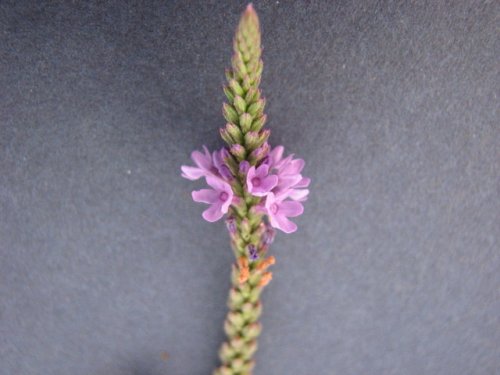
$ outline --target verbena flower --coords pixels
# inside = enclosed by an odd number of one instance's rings
[[[211,176],[207,176],[206,181],[213,189],[203,189],[192,192],[192,197],[195,202],[200,202],[210,204],[210,207],[204,211],[202,215],[204,219],[210,222],[214,222],[220,219],[228,210],[234,195],[230,185],[217,177]]]
[[[248,170],[246,180],[247,187],[249,192],[253,195],[262,197],[267,195],[278,183],[278,176],[268,174],[269,170],[269,165],[263,164],[257,168],[253,166]]]
[[[300,202],[283,200],[277,197],[273,193],[269,193],[266,197],[265,208],[271,225],[276,228],[281,230],[286,233],[291,233],[297,231],[297,225],[289,220],[288,217],[295,217],[301,215],[304,209]]]
[[[205,145],[203,146],[204,154],[196,150],[191,153],[191,157],[197,167],[185,166],[181,166],[182,173],[182,177],[191,180],[196,180],[203,177],[213,174],[214,170],[213,169],[214,167],[211,154]]]

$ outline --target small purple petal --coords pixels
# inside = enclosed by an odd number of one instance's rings
[[[204,154],[196,150],[192,152],[191,157],[193,161],[194,161],[196,165],[203,169],[209,170],[212,166],[212,159],[210,153],[206,147],[207,146],[203,146],[204,152]]]
[[[252,244],[249,244],[247,248],[249,255],[250,260],[254,261],[258,259],[259,257],[259,255],[256,246]]]
[[[202,213],[202,217],[207,221],[210,222],[214,222],[222,218],[223,214],[223,213],[219,204],[215,203],[216,204],[213,204],[207,209]]]
[[[297,229],[297,225],[286,218],[285,216],[278,215],[270,218],[271,225],[281,230],[286,233],[292,233],[296,231]]]
[[[239,165],[239,169],[240,173],[245,174],[247,174],[249,169],[250,169],[250,163],[248,161],[244,160],[242,161],[241,161]]]
[[[308,187],[311,181],[310,178],[306,177],[303,177],[301,181],[300,181],[292,187],[297,188],[303,188]]]
[[[262,179],[261,178],[261,183],[259,189],[261,194],[265,194],[273,189],[278,183],[278,176],[274,175],[270,175],[266,177]]]
[[[290,189],[287,194],[288,197],[296,201],[304,201],[306,200],[309,193],[309,190],[307,189]]]
[[[218,199],[219,193],[216,191],[209,189],[200,189],[202,190],[194,191],[192,193],[192,199],[196,202],[206,203],[211,204],[217,201]]]
[[[295,217],[300,215],[303,213],[304,209],[301,203],[294,201],[284,201],[279,204],[279,214],[282,215],[289,217]]]
[[[206,174],[202,169],[196,167],[186,166],[182,165],[181,168],[182,172],[181,176],[187,179],[192,180],[196,180],[202,177]]]

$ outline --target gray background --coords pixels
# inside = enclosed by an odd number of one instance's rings
[[[277,375],[442,374],[500,374],[499,150],[498,81],[498,2],[318,2],[257,1],[255,5],[262,20],[265,67],[263,80],[273,144],[282,144],[308,162],[304,173],[312,178],[311,195],[295,235],[279,235],[271,251],[278,259],[271,285],[264,293],[263,327],[255,374]],[[188,163],[191,150],[205,144],[212,148],[222,146],[217,130],[224,123],[221,113],[223,72],[230,60],[232,35],[244,2],[50,2],[1,1],[0,12],[0,374],[105,375],[208,375],[217,363],[216,351],[224,336],[222,330],[232,257],[223,223],[209,224],[201,219],[202,205],[191,202],[190,191],[203,185],[180,179],[180,165]],[[160,356],[165,350],[171,356],[165,362]]]

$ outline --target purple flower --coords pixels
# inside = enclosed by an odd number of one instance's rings
[[[249,244],[247,248],[248,250],[250,260],[254,261],[258,259],[259,255],[256,246],[253,244]]]
[[[218,172],[219,175],[223,177],[226,181],[230,181],[234,179],[234,178],[228,166],[225,164],[224,159],[225,158],[229,156],[229,152],[224,148],[222,148],[222,149],[218,151],[214,151],[212,155],[212,161],[214,166]]]
[[[194,201],[210,204],[210,207],[204,211],[202,215],[204,219],[210,222],[214,222],[220,219],[228,210],[233,198],[233,192],[230,185],[219,178],[212,176],[207,176],[205,181],[214,189],[203,189],[192,192],[192,197]]]
[[[295,217],[301,215],[303,212],[303,207],[301,203],[294,201],[283,201],[282,198],[278,198],[272,193],[268,193],[266,200],[265,205],[271,226],[281,230],[286,233],[291,233],[297,231],[297,225],[289,220],[288,217]]]
[[[239,167],[239,172],[244,174],[248,174],[247,173],[250,168],[250,163],[248,161],[244,160],[240,162]]]
[[[274,175],[269,175],[269,165],[263,164],[256,169],[254,165],[248,170],[247,177],[246,181],[248,190],[252,195],[257,196],[264,196],[268,194],[278,183],[278,176]]]
[[[182,173],[182,177],[191,180],[196,180],[203,177],[213,174],[213,170],[214,166],[213,164],[212,157],[206,146],[203,146],[204,154],[198,151],[193,151],[191,155],[192,160],[194,161],[197,167],[185,166],[186,165],[181,166]]]
[[[275,147],[269,152],[268,157],[269,157],[268,162],[271,168],[273,168],[277,165],[278,165],[282,158],[284,151],[284,146],[279,145]]]
[[[293,154],[283,159],[281,157],[281,153],[277,153],[276,161],[273,164],[273,169],[277,174],[279,178],[277,186],[273,189],[273,193],[281,200],[288,198],[298,201],[302,201],[306,200],[309,193],[309,189],[302,189],[309,185],[310,179],[301,175],[301,172],[305,164],[304,160],[300,159],[293,159]]]

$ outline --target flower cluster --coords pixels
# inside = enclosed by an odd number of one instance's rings
[[[287,218],[301,215],[304,209],[301,203],[307,199],[310,179],[302,176],[301,172],[304,167],[304,159],[293,159],[294,154],[284,157],[284,146],[277,146],[270,150],[267,145],[260,150],[265,150],[266,155],[259,155],[260,162],[252,167],[248,160],[242,160],[235,170],[234,166],[236,162],[226,147],[212,153],[203,145],[203,152],[195,151],[190,155],[196,166],[181,166],[182,176],[190,180],[196,180],[203,177],[211,189],[203,189],[191,192],[194,201],[209,204],[209,208],[204,211],[202,215],[205,220],[212,222],[219,220],[227,213],[231,205],[237,206],[244,199],[246,194],[256,198],[259,202],[254,206],[255,211],[266,214],[272,227],[279,229],[286,233],[295,232],[298,226]],[[243,183],[244,191],[238,195],[234,190],[232,183],[238,177]]]

